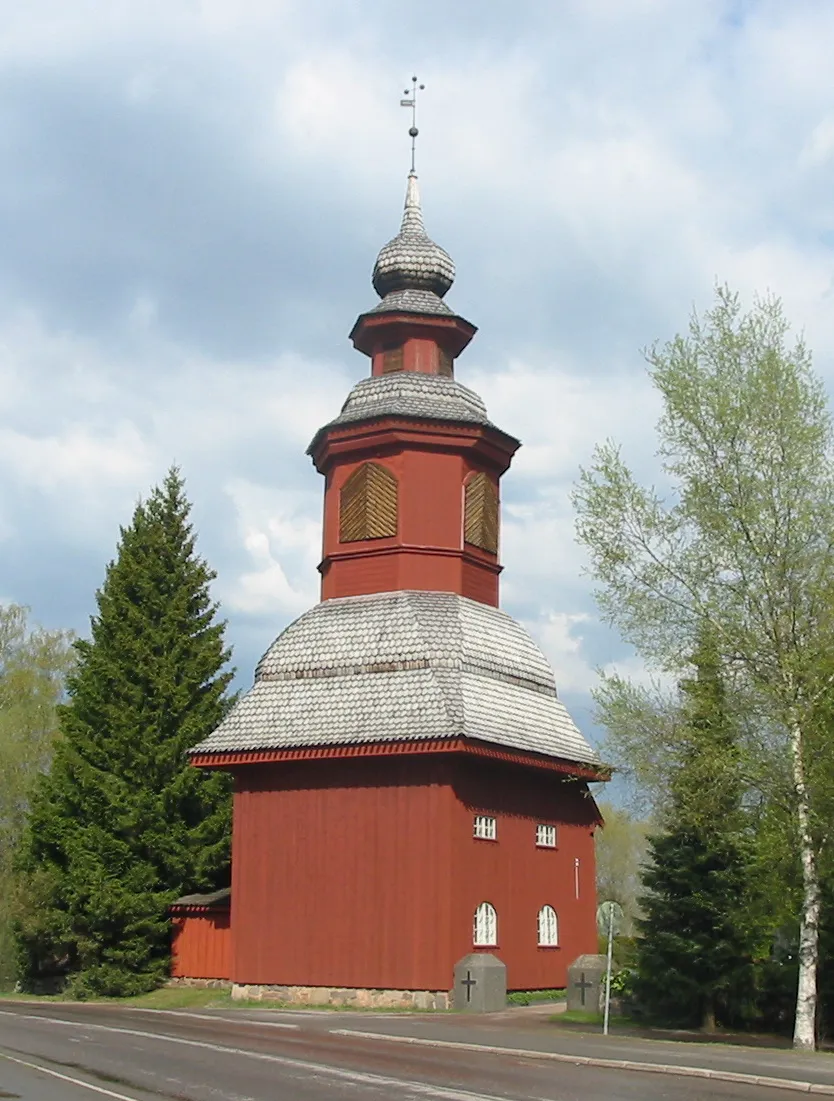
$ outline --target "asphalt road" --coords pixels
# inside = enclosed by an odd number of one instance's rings
[[[0,1004],[0,1098],[19,1098],[28,1101],[160,1101],[369,1101],[373,1099],[447,1099],[451,1101],[596,1101],[657,1101],[668,1098],[677,1101],[733,1101],[790,1098],[795,1093],[757,1085],[581,1065],[572,1062],[432,1044],[432,1031],[446,1044],[474,1043],[532,1049],[544,1045],[572,1058],[571,1037],[553,1036],[553,1028],[517,1028],[516,1019],[463,1021],[458,1017],[439,1019],[348,1014],[181,1013],[140,1010],[102,1005],[8,1003]],[[818,1080],[834,1082],[826,1057],[808,1060],[788,1054],[764,1071],[759,1064],[770,1053],[748,1052],[736,1055],[751,1074],[779,1072],[784,1077],[806,1077],[798,1071],[813,1070]],[[579,1043],[596,1042],[599,1055],[622,1058],[622,1054],[597,1037],[576,1037]],[[619,1042],[634,1058],[641,1058],[640,1043]],[[428,1041],[418,1044],[389,1040],[384,1033]],[[699,1065],[704,1065],[710,1054],[705,1048]]]

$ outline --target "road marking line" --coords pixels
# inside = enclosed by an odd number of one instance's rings
[[[0,1058],[40,1072],[69,1083],[80,1086],[92,1091],[120,1101],[137,1101],[136,1097],[131,1097],[58,1072],[28,1061],[12,1056],[0,1050]]]
[[[368,1072],[353,1071],[338,1067],[201,1041],[187,1039],[135,1029],[62,1019],[38,1014],[23,1014],[0,1010],[1,1015],[83,1029],[97,1030],[127,1035],[167,1043],[206,1049],[216,1053],[235,1055],[282,1065],[307,1072],[312,1072],[366,1085],[394,1087],[398,1090],[440,1099],[444,1101],[507,1101],[496,1096],[375,1074]],[[110,1094],[121,1101],[137,1101],[122,1095]]]
[[[237,1022],[233,1017],[205,1014],[201,1014],[183,1010],[172,1010],[126,1006],[118,1006],[119,1011],[173,1015],[177,1017],[225,1023],[256,1023],[268,1027],[279,1028],[287,1030],[296,1030],[300,1028],[300,1024],[272,1021],[255,1021],[244,1018]]]
[[[368,1032],[351,1029],[330,1029],[332,1035],[348,1036],[418,1045],[546,1060],[605,1069],[625,1070],[692,1077],[771,1087],[800,1092],[834,1096],[834,1085],[735,1072],[692,1066],[609,1059],[552,1052],[477,1044],[458,1041],[439,1040]]]

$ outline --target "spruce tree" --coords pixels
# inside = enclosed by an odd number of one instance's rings
[[[228,709],[229,655],[209,587],[215,575],[197,554],[183,482],[176,468],[135,510],[130,526],[122,529],[116,559],[108,566],[91,623],[91,639],[76,642],[78,664],[68,683],[68,702],[60,712],[61,735],[50,772],[42,777],[33,799],[22,860],[32,902],[17,930],[23,985],[36,985],[39,977],[60,972],[68,978],[67,989],[74,994],[128,995],[152,988],[166,976],[169,958],[168,904],[184,890],[212,890],[229,883],[230,794],[227,776],[205,773],[190,766],[185,752],[215,728]]]
[[[745,832],[733,731],[727,708],[726,691],[715,648],[707,634],[703,635],[693,658],[697,676],[682,682],[682,735],[679,761],[672,780],[672,797],[664,831],[649,840],[649,860],[641,876],[645,892],[640,901],[645,916],[638,922],[642,936],[638,943],[635,994],[645,1013],[666,1023],[715,1029],[716,1016],[724,1022],[737,1021],[752,993],[752,952],[755,941],[755,924],[750,903],[750,855]]]

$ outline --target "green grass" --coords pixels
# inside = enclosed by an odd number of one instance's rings
[[[159,1009],[230,1008],[239,1003],[232,1002],[230,989],[178,986],[161,987],[145,994],[122,999],[99,999],[113,1003],[143,1008]]]
[[[602,1024],[603,1019],[601,1013],[579,1010],[566,1010],[565,1012],[553,1016],[550,1020],[560,1023],[573,1024]]]
[[[549,990],[515,991],[508,994],[507,1001],[509,1005],[519,1005],[524,1006],[541,1002],[548,1002],[562,1000],[566,997],[566,991],[563,989],[551,989]]]
[[[582,1024],[603,1027],[603,1014],[599,1012],[593,1012],[578,1010],[567,1010],[561,1013],[553,1015],[547,1019],[554,1024]],[[611,1015],[608,1025],[613,1028],[617,1025],[628,1025],[633,1023],[629,1017]]]
[[[39,1003],[42,1002],[56,1002],[70,1000],[64,998],[60,995],[46,995],[24,994],[11,991],[0,992],[0,1001],[13,1001]]]
[[[183,987],[162,987],[148,993],[126,998],[114,998],[100,997],[87,999],[84,1004],[116,1004],[139,1007],[164,1009],[211,1008],[225,1007],[233,1005],[229,990]],[[46,995],[2,993],[0,999],[35,1003],[50,1002],[76,1002],[77,1000],[61,994]]]

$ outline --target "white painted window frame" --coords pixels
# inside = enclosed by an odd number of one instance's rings
[[[538,947],[559,947],[558,923],[558,916],[554,907],[546,903],[538,912],[537,923]]]
[[[543,823],[539,823],[536,827],[536,846],[544,848],[557,848],[557,829],[555,825]]]
[[[484,901],[478,905],[475,912],[473,924],[473,946],[478,947],[496,947],[498,943],[497,914],[495,908],[491,903]]]
[[[494,816],[484,815],[475,815],[473,825],[473,836],[478,839],[493,841],[497,841],[497,821]]]

